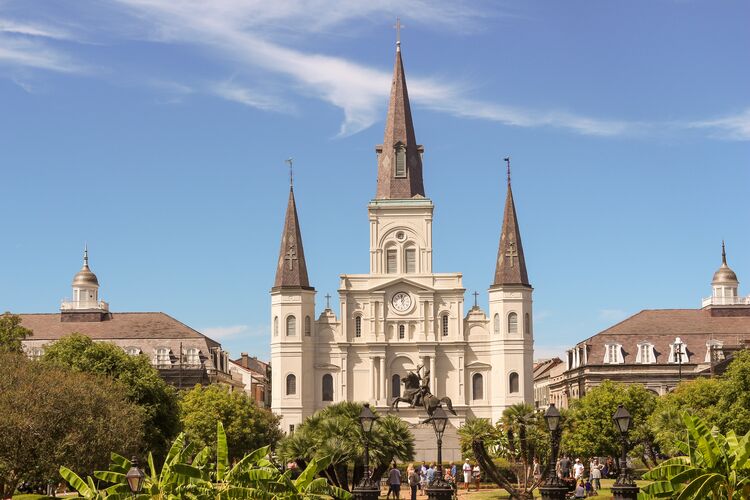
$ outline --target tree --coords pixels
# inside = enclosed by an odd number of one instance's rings
[[[223,422],[226,430],[230,459],[237,459],[249,452],[266,445],[274,446],[283,435],[279,427],[280,418],[264,408],[260,408],[247,394],[241,391],[229,392],[228,388],[216,385],[205,387],[197,386],[184,394],[180,402],[183,428],[188,438],[200,446],[215,446],[217,435],[217,422]]]
[[[735,354],[733,359],[721,379],[722,385],[719,392],[720,396],[717,406],[719,428],[725,432],[733,430],[738,434],[742,435],[750,431],[750,350],[744,350]]]
[[[687,412],[682,412],[681,417],[686,429],[686,440],[678,442],[677,446],[683,454],[662,462],[659,466],[645,474],[643,478],[655,481],[644,488],[644,494],[640,497],[651,498],[676,498],[680,500],[694,499],[699,500],[710,498],[718,500],[746,499],[750,497],[750,431],[739,439],[734,431],[729,431],[725,436],[716,429],[710,430],[702,419],[692,416]]]
[[[353,468],[354,473],[352,477],[355,484],[361,476],[364,438],[359,422],[359,417],[363,404],[352,402],[341,402],[324,408],[306,419],[293,434],[284,438],[279,444],[278,454],[285,460],[295,462],[302,469],[313,460],[319,460],[325,457],[330,458],[330,466],[323,472],[333,484],[345,489],[349,490],[349,467]],[[378,478],[387,471],[389,465],[393,460],[406,461],[413,460],[415,447],[414,438],[405,422],[395,415],[389,415],[378,419],[370,434],[370,457],[373,478]]]
[[[700,415],[709,426],[718,425],[720,418],[718,407],[722,392],[723,382],[716,378],[699,378],[694,380],[681,383],[671,393],[661,396],[657,400],[654,412],[648,419],[648,423],[654,435],[654,440],[661,452],[671,456],[678,453],[677,442],[685,440],[686,434],[686,429],[680,413],[686,411]]]
[[[657,396],[639,384],[626,385],[606,380],[599,386],[591,389],[580,399],[574,400],[569,411],[566,426],[567,432],[563,435],[562,449],[577,456],[586,457],[608,455],[616,458],[620,456],[621,447],[619,434],[614,425],[612,418],[619,404],[623,404],[632,416],[633,428],[628,435],[631,446],[637,443],[642,444],[653,457],[653,434],[648,424],[648,416],[654,411]]]
[[[95,342],[88,337],[78,334],[71,334],[46,347],[43,358],[44,362],[78,371],[103,375],[111,378],[124,387],[128,399],[142,408],[145,419],[145,445],[159,457],[163,456],[170,442],[179,431],[180,425],[177,391],[163,380],[146,355],[130,356],[122,348],[107,342]]]
[[[23,353],[22,341],[34,333],[29,329],[21,326],[21,317],[10,313],[6,312],[0,316],[0,352],[4,352]]]
[[[125,454],[134,453],[140,446],[143,430],[143,417],[140,409],[128,401],[123,388],[100,376],[75,372],[46,364],[28,360],[24,355],[3,353],[0,358],[0,406],[2,413],[0,420],[0,475],[3,498],[9,498],[20,481],[42,484],[57,478],[57,471],[62,463],[80,472],[90,472],[107,464],[110,449]]]

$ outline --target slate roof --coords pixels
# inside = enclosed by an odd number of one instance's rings
[[[55,341],[74,332],[80,333],[96,340],[139,339],[147,340],[186,339],[198,339],[205,340],[210,347],[219,347],[220,344],[172,317],[162,312],[122,312],[109,314],[109,319],[102,321],[63,322],[59,313],[20,314],[23,326],[32,330],[34,334],[27,340],[44,340]]]
[[[289,197],[284,226],[282,234],[280,251],[277,266],[274,288],[310,288],[301,234],[294,195],[293,187],[290,187]]]
[[[511,184],[509,178],[508,183],[501,236],[499,244],[493,286],[512,285],[521,285],[530,286],[528,278],[520,232],[512,192]]]
[[[707,341],[716,340],[732,346],[741,345],[750,340],[750,316],[713,316],[710,309],[662,309],[660,310],[644,310],[583,341],[588,347],[588,365],[603,363],[606,344],[614,343],[623,345],[623,359],[625,364],[635,363],[638,342],[648,342],[654,345],[656,354],[656,364],[667,364],[671,344],[678,335],[686,345],[690,358],[690,363],[704,363]]]
[[[376,148],[379,154],[376,199],[408,199],[418,196],[425,197],[425,192],[423,184],[422,163],[421,154],[423,150],[416,141],[400,47],[396,53],[390,99],[386,118],[384,139],[383,144]],[[406,147],[406,175],[402,177],[395,177],[396,159],[396,148],[399,144]]]

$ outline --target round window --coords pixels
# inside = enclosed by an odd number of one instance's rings
[[[398,231],[396,234],[396,238],[400,241],[404,240],[406,237],[405,233],[402,231]]]

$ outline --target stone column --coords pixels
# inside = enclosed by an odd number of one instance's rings
[[[386,390],[386,383],[387,377],[385,365],[385,355],[380,357],[380,378],[381,382],[380,393],[380,399],[385,401],[387,399]]]
[[[377,400],[377,385],[376,366],[375,364],[376,362],[374,357],[370,357],[371,388],[370,400]]]
[[[436,380],[436,372],[435,370],[436,366],[435,353],[430,358],[430,389],[433,395],[437,395]]]

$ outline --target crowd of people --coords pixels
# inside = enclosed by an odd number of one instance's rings
[[[592,458],[589,462],[588,469],[584,464],[580,458],[576,458],[574,462],[568,455],[564,455],[557,461],[556,468],[556,472],[558,476],[574,493],[574,498],[585,498],[589,496],[595,496],[601,488],[601,478],[616,477],[617,473],[615,463],[611,457],[601,460],[598,458]],[[540,466],[535,458],[534,465],[534,476],[540,475]]]
[[[410,500],[416,500],[418,495],[427,496],[426,488],[434,480],[438,470],[436,464],[423,462],[421,466],[413,463],[409,464],[406,470],[405,477],[402,477],[402,472],[394,462],[388,474],[387,483],[389,488],[386,498],[396,500],[400,499],[401,485],[404,483],[408,484],[410,495]],[[478,492],[481,481],[481,472],[478,463],[472,464],[467,457],[460,471],[457,465],[452,462],[447,466],[443,468],[443,479],[450,484],[457,494],[460,482],[466,491],[471,491],[472,485]]]

